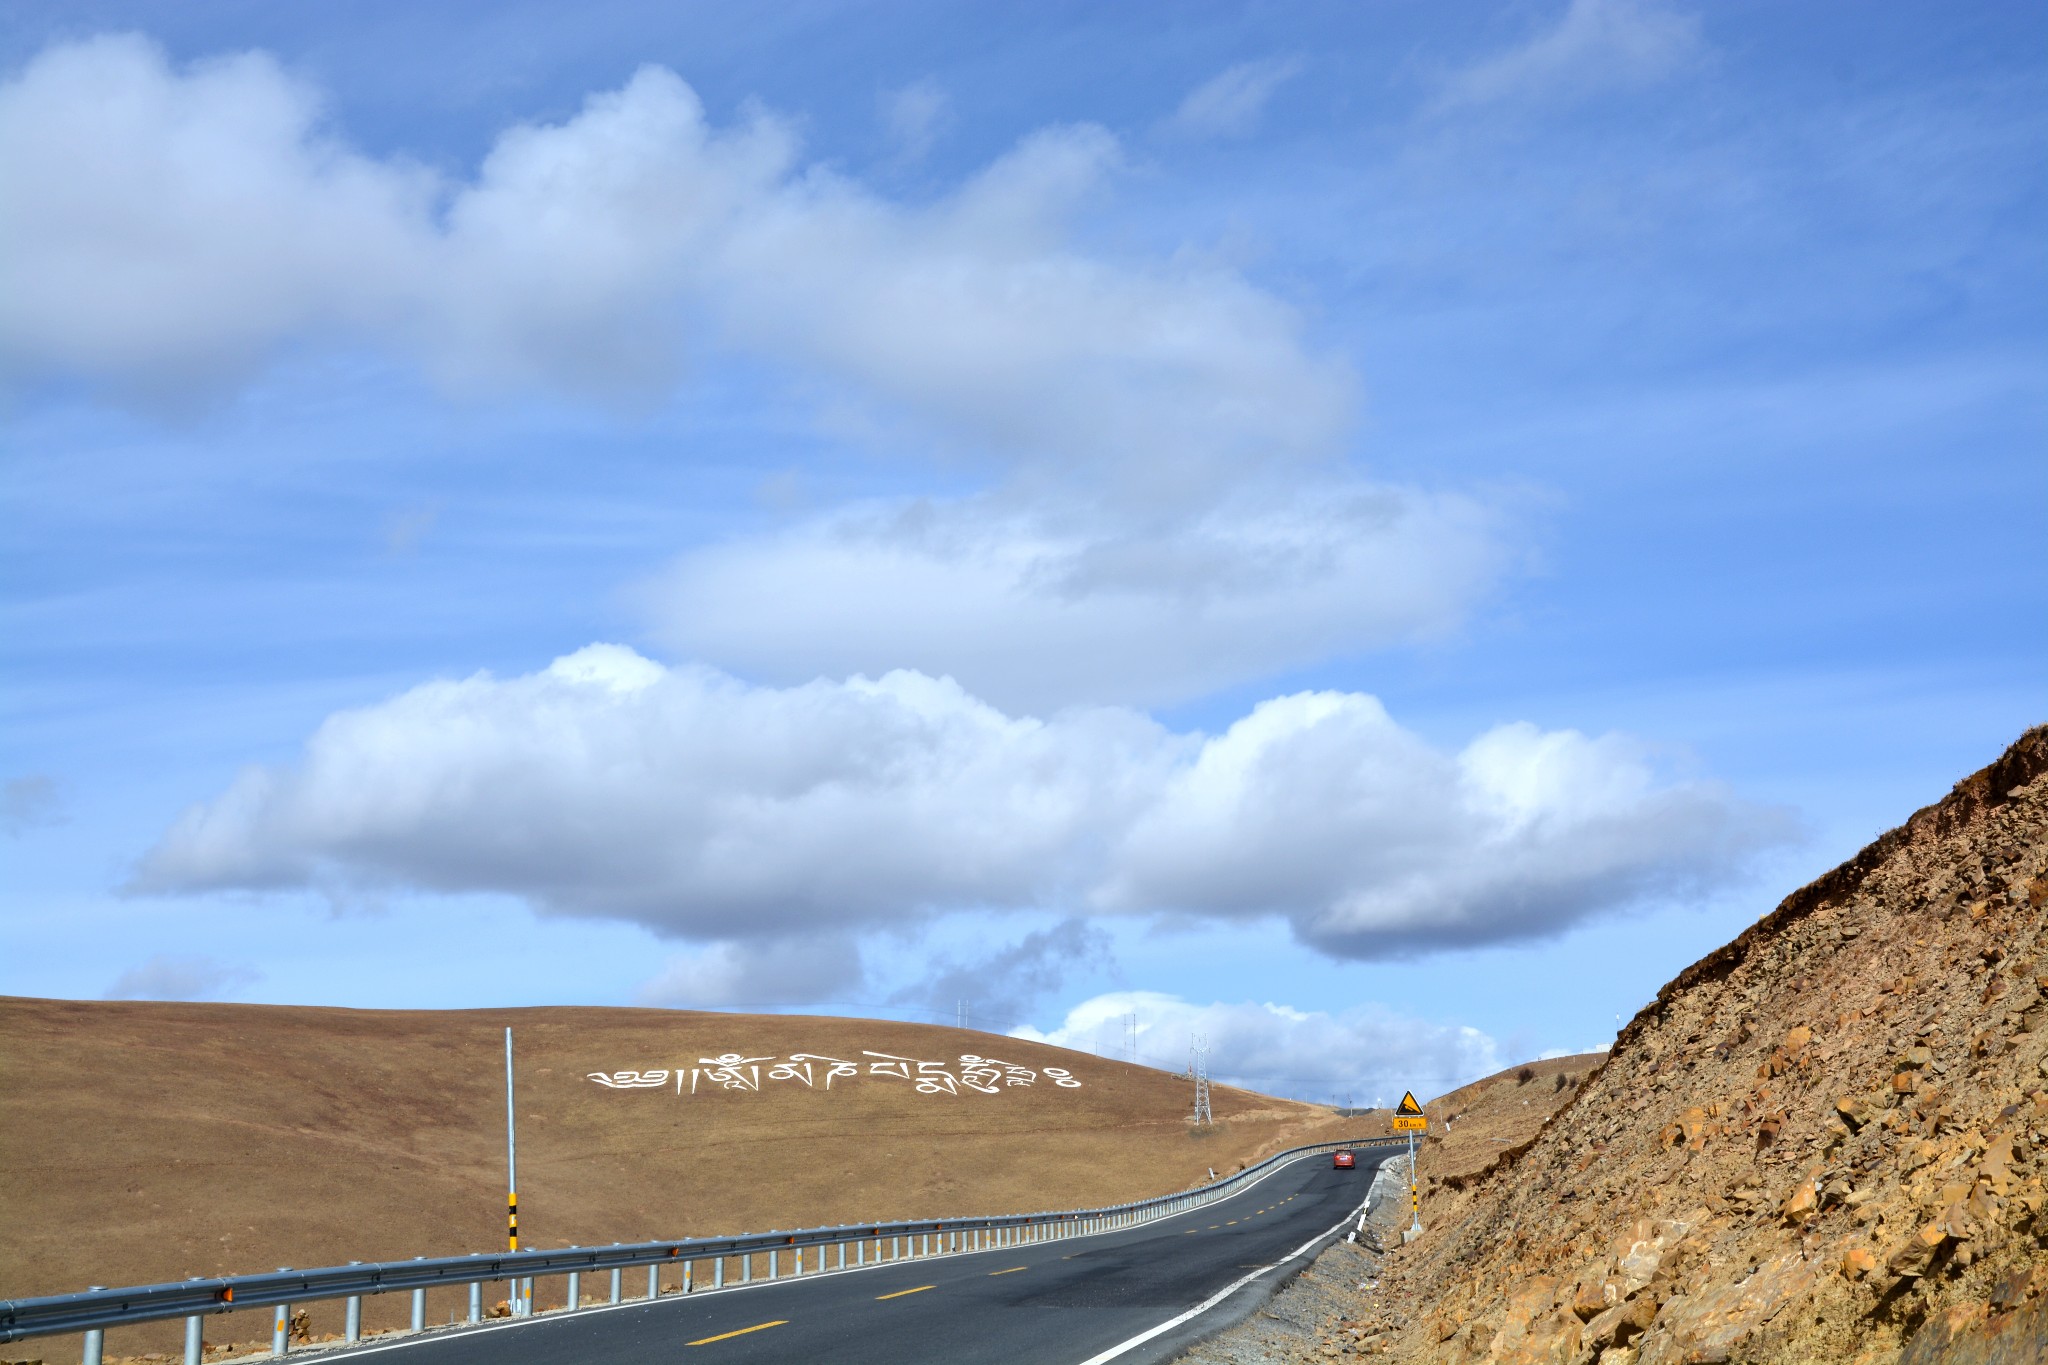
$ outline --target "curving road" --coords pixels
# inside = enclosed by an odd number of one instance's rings
[[[961,1365],[1135,1365],[1169,1359],[1193,1341],[1244,1314],[1353,1219],[1387,1150],[1360,1149],[1356,1171],[1335,1171],[1327,1153],[1292,1162],[1229,1200],[1145,1226],[1109,1234],[838,1272],[437,1333],[322,1355],[322,1360],[391,1356],[390,1365],[633,1365],[638,1362],[680,1362],[684,1365],[909,1365],[927,1361]]]

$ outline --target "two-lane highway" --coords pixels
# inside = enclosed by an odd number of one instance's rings
[[[636,1362],[682,1362],[686,1365],[910,1365],[929,1360],[967,1365],[1073,1365],[1114,1360],[1123,1365],[1166,1359],[1244,1308],[1302,1261],[1288,1259],[1336,1231],[1362,1203],[1384,1150],[1360,1149],[1357,1170],[1335,1170],[1327,1154],[1304,1157],[1225,1201],[1149,1225],[1104,1235],[883,1265],[409,1338],[341,1353],[345,1359],[388,1354],[391,1365],[632,1365]]]

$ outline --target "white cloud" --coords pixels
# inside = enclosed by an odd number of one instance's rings
[[[801,166],[791,128],[765,113],[729,128],[712,127],[694,91],[670,71],[649,66],[563,123],[508,128],[466,183],[350,151],[323,124],[318,95],[259,52],[174,70],[157,47],[132,35],[50,48],[0,88],[0,375],[78,375],[154,396],[245,375],[281,346],[340,338],[398,347],[457,390],[546,386],[602,396],[646,398],[677,382],[687,347],[731,347],[762,356],[958,447],[1085,470],[1146,466],[1146,486],[1244,465],[1327,456],[1346,429],[1354,385],[1346,365],[1306,351],[1293,310],[1225,269],[1195,260],[1114,263],[1075,246],[1070,222],[1119,162],[1116,140],[1096,126],[1045,128],[934,203],[899,205],[823,168]]]
[[[704,941],[762,939],[913,923],[934,912],[977,907],[1283,921],[1321,951],[1358,958],[1545,934],[1644,897],[1690,891],[1733,875],[1749,852],[1785,833],[1781,816],[1746,806],[1710,784],[1663,779],[1637,743],[1508,724],[1447,755],[1398,727],[1369,695],[1310,692],[1266,701],[1220,735],[1176,734],[1129,709],[1075,709],[1039,719],[1004,714],[954,683],[907,671],[782,688],[751,686],[705,668],[665,668],[619,646],[591,646],[531,676],[430,682],[382,704],[330,716],[294,768],[250,767],[222,795],[183,814],[138,868],[136,891],[402,886],[518,894],[547,912],[625,918]]]
[[[1234,65],[1188,93],[1167,125],[1175,131],[1200,136],[1242,136],[1253,130],[1274,92],[1300,72],[1302,62],[1293,58],[1268,58]]]
[[[882,120],[901,157],[908,161],[920,160],[929,152],[950,114],[950,98],[934,79],[926,78],[901,88],[885,92],[880,101]]]
[[[260,979],[260,973],[244,965],[227,963],[207,957],[158,954],[140,966],[123,973],[106,991],[105,999],[194,1000],[214,999]]]
[[[1207,1037],[1212,1080],[1317,1102],[1395,1103],[1404,1088],[1426,1098],[1501,1069],[1495,1041],[1474,1028],[1433,1024],[1372,1006],[1332,1014],[1268,1002],[1196,1004],[1161,992],[1127,991],[1104,994],[1076,1005],[1059,1025],[1047,1032],[1021,1027],[1012,1036],[1121,1057],[1123,1017],[1137,1015],[1139,1060],[1177,1072],[1188,1066],[1191,1037]]]
[[[1109,701],[1142,705],[1176,701],[1336,655],[1441,635],[1451,630],[1505,566],[1495,513],[1469,500],[1329,479],[1257,494],[1247,489],[1192,512],[1152,518],[1115,504],[1041,500],[1025,506],[1005,497],[875,503],[840,509],[779,531],[711,545],[688,554],[640,594],[657,636],[680,656],[713,659],[746,675],[780,683],[903,667],[958,679],[971,692],[1008,709],[1040,712],[1066,705]]]
[[[1448,80],[1437,101],[1438,109],[1488,104],[1520,98],[1580,95],[1597,90],[1638,87],[1652,83],[1697,57],[1703,49],[1699,20],[1660,0],[1571,0],[1557,22],[1520,45],[1469,67]]]
[[[1713,783],[1660,781],[1646,748],[1625,736],[1588,736],[1512,722],[1487,731],[1454,755],[1439,752],[1397,725],[1374,698],[1360,694],[1308,693],[1266,701],[1182,765],[1125,833],[1112,873],[1096,890],[1105,908],[1189,907],[1222,917],[1249,917],[1285,906],[1298,938],[1335,956],[1362,957],[1554,934],[1600,908],[1668,895],[1693,896],[1726,879],[1748,850],[1789,833],[1786,816],[1745,807]]]
[[[162,394],[246,370],[286,337],[312,329],[350,330],[390,322],[418,280],[427,246],[431,182],[413,168],[362,159],[319,133],[320,101],[263,55],[246,54],[199,64],[183,77],[170,74],[159,51],[138,38],[120,37],[51,48],[0,89],[0,373],[40,370],[111,378]]]
[[[764,1007],[814,1003],[857,991],[865,977],[858,945],[849,935],[809,934],[776,939],[724,941],[673,959],[638,992],[641,1004],[687,1008]]]

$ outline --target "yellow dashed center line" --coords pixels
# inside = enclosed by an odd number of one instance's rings
[[[875,1297],[877,1301],[887,1300],[933,1289],[935,1285],[926,1285],[894,1292]]]
[[[689,1342],[686,1344],[693,1347],[706,1345],[770,1328],[786,1325],[788,1320],[777,1320]]]
[[[988,1273],[991,1276],[997,1276],[1020,1272],[1029,1268],[1028,1266],[1020,1266]]]

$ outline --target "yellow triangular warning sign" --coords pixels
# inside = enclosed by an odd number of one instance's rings
[[[1420,1116],[1424,1111],[1413,1095],[1411,1091],[1405,1093],[1395,1113],[1402,1116]]]

